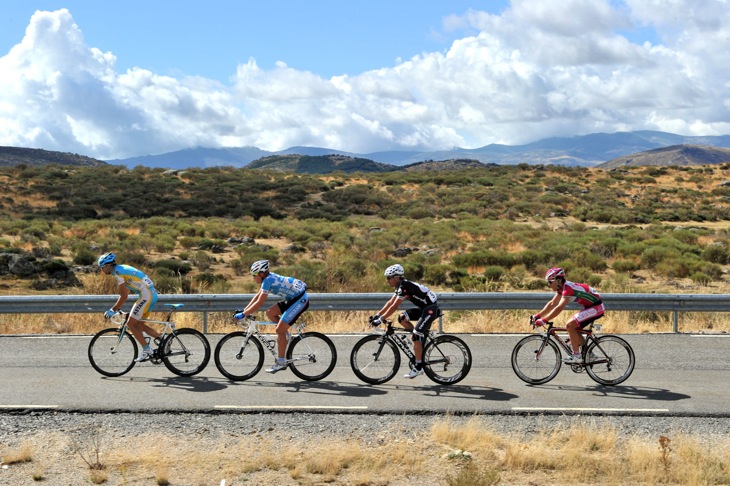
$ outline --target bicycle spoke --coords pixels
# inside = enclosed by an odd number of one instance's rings
[[[363,381],[370,384],[381,384],[386,382],[393,378],[400,366],[400,355],[398,350],[395,345],[388,339],[382,336],[374,335],[367,335],[356,343],[351,353],[350,360],[351,367],[356,376]]]
[[[561,364],[561,355],[557,346],[552,340],[548,340],[546,345],[544,336],[538,335],[530,335],[519,341],[513,350],[511,360],[512,367],[516,375],[522,380],[531,384],[542,384],[551,380],[557,375],[560,370]]]
[[[314,381],[322,379],[329,375],[336,365],[337,354],[334,345],[328,337],[322,334],[314,332],[308,332],[292,338],[287,353],[287,360],[289,367],[295,375],[302,379],[309,381]]]
[[[601,384],[608,385],[616,385],[626,380],[632,374],[635,364],[635,360],[633,351],[628,343],[624,340],[616,336],[604,335],[591,342],[586,349],[586,370],[589,376],[595,381]]]

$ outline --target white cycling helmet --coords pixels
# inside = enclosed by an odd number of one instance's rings
[[[268,273],[269,271],[269,260],[260,260],[253,263],[250,268],[250,273],[253,275],[258,275],[259,272],[263,272]]]
[[[404,268],[399,264],[395,264],[390,266],[385,270],[384,275],[386,278],[390,278],[396,276],[398,276],[403,277],[404,273]]]
[[[553,267],[546,272],[545,279],[546,281],[551,282],[556,278],[559,277],[565,278],[565,272],[563,268],[557,267]]]

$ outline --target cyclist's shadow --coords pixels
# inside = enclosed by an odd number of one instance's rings
[[[518,395],[505,392],[499,388],[479,386],[455,385],[432,385],[424,389],[430,392],[424,395],[446,397],[453,399],[464,398],[468,399],[477,398],[493,401],[510,401],[518,398]],[[419,387],[414,387],[414,389],[419,389]]]
[[[157,388],[179,389],[182,390],[201,393],[214,392],[228,388],[227,383],[216,380],[212,380],[206,377],[188,377],[172,376],[163,378],[148,378],[143,380],[151,384],[150,386]],[[135,381],[142,381],[136,378]]]
[[[292,393],[307,393],[325,395],[353,396],[354,397],[368,397],[387,394],[386,390],[379,389],[371,385],[323,381],[305,381],[281,382],[246,381],[244,382],[236,382],[235,385],[248,385],[281,388]]]
[[[660,401],[675,401],[691,399],[690,395],[673,392],[667,389],[661,388],[653,388],[618,385],[612,386],[596,384],[591,386],[563,385],[526,385],[529,387],[544,389],[554,389],[563,392],[571,391],[580,392],[593,392],[594,396],[625,398],[630,399]]]

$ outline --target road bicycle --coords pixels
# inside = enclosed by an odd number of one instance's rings
[[[532,316],[529,325],[539,330],[539,335],[529,335],[519,341],[512,350],[511,361],[513,370],[521,380],[534,385],[546,383],[556,377],[562,366],[561,352],[569,356],[573,353],[567,336],[561,337],[557,332],[567,332],[567,328],[554,326],[552,322],[547,323],[544,331],[537,326]],[[592,323],[578,331],[586,341],[581,350],[582,363],[567,363],[573,372],[579,373],[585,370],[594,381],[603,385],[617,385],[628,379],[634,369],[635,363],[634,351],[624,339],[614,335],[595,336],[594,330],[601,331],[601,325]]]
[[[162,326],[160,338],[154,340],[158,347],[148,361],[156,365],[163,363],[173,373],[180,376],[192,376],[201,372],[209,362],[211,352],[208,340],[201,332],[191,328],[176,328],[176,323],[171,320],[173,312],[185,304],[163,304],[167,309],[167,318],[163,321],[147,319],[142,320],[145,324]],[[119,312],[111,317],[111,321],[117,326],[100,331],[92,339],[88,348],[88,357],[93,368],[101,374],[111,377],[121,376],[128,372],[135,366],[139,348],[136,340],[128,329],[128,313]]]
[[[238,321],[238,325],[244,330],[235,331],[224,336],[217,345],[214,352],[214,360],[217,368],[223,375],[233,381],[245,381],[255,376],[262,368],[265,356],[264,349],[265,347],[276,360],[277,337],[261,333],[258,326],[272,326],[277,324],[267,321],[257,321],[251,318],[245,318]],[[318,381],[328,376],[334,369],[337,359],[336,349],[332,341],[325,335],[318,332],[302,332],[307,325],[300,321],[290,328],[285,356],[288,368],[299,378],[308,381]]]
[[[351,367],[356,376],[363,381],[370,384],[383,384],[392,379],[398,371],[401,363],[401,352],[405,355],[412,369],[415,365],[415,355],[412,348],[411,331],[400,327],[394,327],[392,321],[385,321],[385,329],[378,328],[375,334],[369,334],[358,341],[353,347],[350,358]],[[464,379],[470,371],[472,360],[471,352],[466,343],[456,336],[431,331],[426,337],[423,350],[423,370],[432,381],[444,385],[454,384]]]

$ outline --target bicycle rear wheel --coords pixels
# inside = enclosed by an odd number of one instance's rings
[[[426,375],[434,382],[445,385],[454,384],[464,379],[470,371],[472,360],[471,352],[465,342],[456,336],[450,335],[440,335],[429,342],[426,346],[423,353],[423,368]]]
[[[393,378],[399,369],[401,362],[400,354],[395,344],[385,336],[375,335],[369,335],[364,337],[355,344],[351,352],[350,361],[351,367],[356,376],[361,380],[370,384],[381,384],[385,383]]]
[[[544,384],[555,378],[561,368],[561,354],[558,347],[552,340],[548,339],[545,345],[545,337],[540,335],[530,335],[520,340],[516,345],[512,352],[511,361],[512,367],[516,375],[522,380],[530,384]]]
[[[115,377],[123,375],[129,371],[134,367],[138,349],[136,341],[130,334],[126,332],[120,336],[120,332],[119,328],[109,328],[101,331],[94,336],[90,342],[88,349],[88,354],[89,360],[93,368],[98,372],[106,376]]]
[[[264,350],[259,340],[252,336],[245,342],[247,332],[235,331],[223,337],[217,345],[214,354],[214,358],[216,366],[223,375],[233,381],[242,381],[247,380],[255,376],[262,368],[264,361]]]
[[[162,351],[160,355],[165,366],[173,373],[179,376],[192,376],[199,373],[205,368],[209,361],[211,352],[209,343],[206,337],[200,332],[191,328],[175,329],[173,332],[166,336],[160,347]]]
[[[626,380],[633,372],[635,364],[635,356],[632,348],[625,340],[617,336],[609,335],[597,337],[587,346],[584,357],[586,361],[586,372],[597,383],[610,386],[619,384]]]
[[[336,365],[337,355],[335,346],[329,338],[323,334],[315,332],[308,332],[297,336],[293,336],[287,350],[287,360],[292,372],[301,379],[308,381],[315,381],[323,379],[330,374]]]

